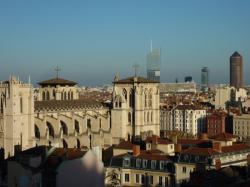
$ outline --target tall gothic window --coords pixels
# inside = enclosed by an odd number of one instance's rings
[[[47,90],[46,95],[46,100],[50,100],[49,90],[48,92]]]
[[[20,113],[23,113],[23,99],[24,98],[20,97]]]
[[[44,90],[42,93],[42,100],[46,100],[46,94]]]
[[[38,127],[37,126],[36,124],[34,128],[35,132],[35,137],[38,139],[40,139],[40,132]]]
[[[91,128],[91,119],[87,119],[87,128]]]
[[[68,145],[65,139],[61,140],[63,141],[63,148],[68,148]]]
[[[123,95],[126,101],[127,101],[127,93],[126,89],[123,89]]]
[[[81,140],[77,139],[77,145],[76,146],[79,150],[81,146],[80,141]]]
[[[132,119],[131,120],[132,116],[131,118],[131,114],[132,113],[128,112],[128,123],[131,123]]]

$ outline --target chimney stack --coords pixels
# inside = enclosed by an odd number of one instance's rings
[[[222,152],[221,143],[219,142],[213,142],[213,149],[217,151]]]
[[[176,152],[178,153],[182,151],[182,145],[180,144],[174,144],[175,152]]]
[[[133,156],[138,156],[140,153],[140,145],[133,145]]]

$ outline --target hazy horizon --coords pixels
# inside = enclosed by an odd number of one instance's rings
[[[175,1],[132,0],[124,1],[109,0],[105,1],[75,1],[35,1],[29,0],[21,1],[15,0],[13,1],[0,1],[0,80],[8,79],[10,74],[19,75],[22,80],[27,81],[30,74],[33,84],[56,76],[54,69],[57,65],[61,68],[60,77],[75,81],[84,86],[91,86],[111,83],[115,74],[119,73],[121,78],[131,76],[135,73],[132,67],[134,63],[140,64],[139,75],[146,76],[146,55],[150,50],[150,42],[152,38],[154,48],[161,48],[162,61],[161,66],[161,82],[174,82],[177,77],[179,82],[183,82],[185,76],[192,76],[195,82],[200,83],[201,68],[205,66],[210,69],[210,83],[229,83],[229,57],[234,51],[238,51],[243,57],[244,69],[244,84],[250,84],[250,39],[249,35],[250,31],[250,0],[211,0],[203,1],[195,0],[183,1],[179,0]]]

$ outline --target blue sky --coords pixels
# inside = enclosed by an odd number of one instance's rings
[[[160,47],[162,52],[161,81],[166,82],[173,82],[177,77],[181,82],[186,75],[191,75],[196,82],[200,82],[200,68],[206,66],[210,69],[211,83],[229,83],[229,56],[236,50],[243,54],[244,62],[245,83],[250,84],[250,1],[246,0],[125,0],[81,0],[70,0],[66,1],[60,0],[15,0],[10,1],[0,0],[0,81],[8,78],[10,73],[19,75],[23,80],[27,80],[30,74],[34,83],[55,76],[54,68],[58,65],[62,69],[61,76],[65,78],[77,81],[82,85],[94,85],[106,83],[111,83],[115,73],[119,73],[122,78],[133,74],[132,64],[136,63],[140,64],[140,75],[145,75],[146,63],[146,55],[150,49],[150,40],[153,39],[153,47]]]

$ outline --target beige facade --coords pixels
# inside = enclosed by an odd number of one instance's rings
[[[69,147],[67,148],[98,146],[104,147],[119,143],[121,139],[127,139],[131,135],[159,134],[159,96],[158,83],[139,77],[133,77],[131,82],[126,80],[131,80],[131,78],[115,81],[114,84],[113,102],[111,106],[98,102],[78,99],[78,89],[75,82],[57,78],[40,82],[40,88],[36,89],[34,95],[32,85],[28,84],[24,84],[13,78],[7,82],[2,82],[0,85],[1,102],[0,125],[0,148],[5,148],[5,157],[14,154],[14,145],[21,145],[22,150],[32,147],[36,144],[39,145],[51,145],[57,147]],[[33,95],[36,96],[36,102]]]
[[[140,77],[129,77],[131,78],[120,80],[118,78],[114,81],[113,100],[113,109],[111,110],[112,130],[112,135],[116,144],[120,138],[126,139],[130,139],[134,136],[144,136],[148,134],[154,134],[159,135],[160,126],[159,123],[159,92],[158,83],[144,79]]]
[[[5,149],[5,158],[9,156],[14,154],[15,150],[26,149],[31,147],[35,145],[34,132],[34,104],[32,88],[32,84],[26,84],[20,81],[12,76],[8,81],[0,82],[0,147]]]
[[[246,140],[246,139],[250,139],[250,114],[243,114],[239,116],[234,116],[233,119],[233,131],[234,135],[239,136],[241,139]]]

